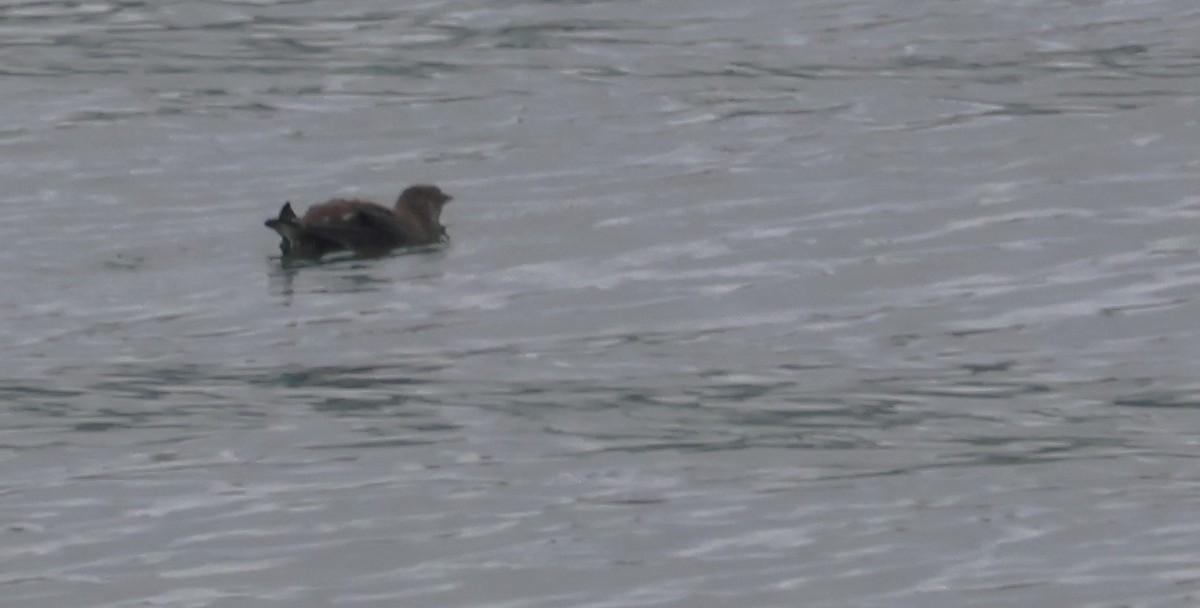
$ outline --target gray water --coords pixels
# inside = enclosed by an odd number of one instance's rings
[[[817,2],[218,0],[179,2],[9,0],[0,7],[0,239],[0,605],[25,608],[402,606],[407,607],[1183,607],[1200,605],[1200,330],[1200,7],[1189,1],[826,0]],[[287,199],[299,208],[339,195],[390,201],[403,186],[431,181],[456,196],[443,215],[453,242],[441,250],[285,269],[265,220]]]

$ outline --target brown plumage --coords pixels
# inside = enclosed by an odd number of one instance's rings
[[[380,255],[397,248],[436,244],[446,237],[445,227],[440,223],[441,208],[453,198],[432,185],[413,185],[404,190],[391,210],[377,203],[353,199],[335,199],[313,206],[301,217],[296,216],[289,203],[285,203],[277,218],[265,221],[265,225],[278,233],[283,239],[280,246],[285,258],[317,259],[329,252],[348,250],[364,256]]]

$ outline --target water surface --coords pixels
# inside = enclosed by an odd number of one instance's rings
[[[1200,54],[1191,43],[1200,11],[1186,2],[717,2],[426,2],[209,0],[193,2],[7,2],[0,10],[0,172],[5,187],[0,268],[0,592],[6,605],[37,607],[451,606],[538,607],[731,606],[1192,606],[1200,602],[1197,380],[1200,197],[1196,194]],[[444,214],[453,242],[443,250],[285,269],[264,221],[287,199],[300,208],[336,195],[388,200],[413,182],[435,182],[456,197]]]

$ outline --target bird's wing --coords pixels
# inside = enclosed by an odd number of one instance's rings
[[[396,248],[404,245],[407,240],[401,227],[393,214],[385,209],[377,209],[370,207],[355,209],[353,216],[342,221],[323,223],[306,223],[305,228],[307,232],[317,237],[335,242],[348,249],[359,250],[370,250]]]

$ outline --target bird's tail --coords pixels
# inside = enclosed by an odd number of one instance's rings
[[[301,222],[288,201],[284,203],[277,218],[265,220],[265,226],[274,230],[281,236],[280,250],[284,256],[290,255],[297,246],[302,229]]]
[[[291,207],[290,202],[286,202],[281,209],[277,218],[269,219],[265,222],[266,226],[273,229],[282,234],[284,226],[295,226],[299,224],[299,218]]]

